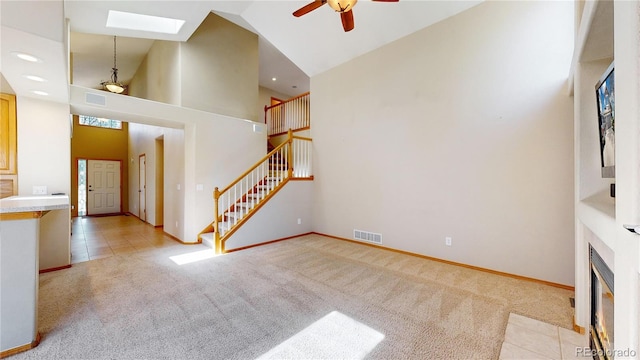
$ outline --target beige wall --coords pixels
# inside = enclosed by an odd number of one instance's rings
[[[352,239],[353,229],[382,233],[384,246],[491,269],[568,285],[574,283],[573,214],[573,155],[572,100],[566,93],[566,80],[573,48],[573,4],[569,2],[487,2],[312,78],[311,85],[314,150],[314,231]],[[445,246],[445,237],[452,237],[452,246]]]
[[[211,13],[186,43],[181,43],[181,90],[182,106],[234,117],[258,121],[260,115],[257,111],[258,95],[258,36],[216,15]]]
[[[147,55],[138,68],[128,88],[128,95],[171,104],[180,105],[181,101],[180,94],[181,87],[180,80],[180,43],[174,42],[158,40],[154,42]]]
[[[15,96],[15,92],[2,74],[1,72],[0,75],[0,92],[3,93],[10,94],[14,94]]]
[[[155,41],[147,55],[137,70],[129,86],[129,95],[137,97],[238,118],[259,121],[263,113],[259,108],[258,85],[258,36],[212,13],[211,12],[187,42]]]
[[[122,212],[130,212],[128,194],[129,189],[128,178],[129,165],[128,158],[128,124],[124,121],[122,130],[114,129],[108,129],[90,126],[79,125],[79,119],[78,115],[73,115],[73,136],[71,140],[71,155],[70,159],[71,169],[71,203],[75,207],[72,211],[72,216],[78,216],[78,211],[77,207],[78,199],[78,175],[77,160],[82,159],[105,160],[114,160],[121,161],[121,198]]]

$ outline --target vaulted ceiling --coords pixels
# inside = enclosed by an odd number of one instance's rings
[[[117,45],[119,79],[126,82],[131,78],[154,40],[186,41],[209,13],[213,12],[259,35],[260,85],[291,96],[309,89],[309,78],[400,38],[479,4],[483,0],[465,1],[401,0],[395,3],[376,2],[361,0],[354,6],[355,29],[347,33],[343,31],[339,15],[328,6],[323,6],[300,18],[293,17],[292,12],[311,1],[222,1],[212,0],[190,1],[92,1],[70,0],[23,1],[1,0],[0,13],[2,25],[0,50],[2,54],[0,70],[14,91],[25,96],[40,97],[31,90],[43,88],[53,101],[67,102],[67,47],[73,54],[73,82],[78,85],[97,88],[100,81],[107,79],[113,63],[113,35],[118,36]],[[174,35],[110,28],[105,25],[109,9],[186,20],[182,30]],[[42,63],[26,64],[15,57],[15,52],[25,52],[39,57]],[[37,84],[23,76],[32,73],[48,80]],[[72,36],[67,37],[65,18],[67,19]]]

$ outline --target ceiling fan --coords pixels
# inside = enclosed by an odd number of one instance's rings
[[[343,28],[345,32],[351,31],[354,27],[354,19],[352,10],[358,0],[316,0],[293,12],[294,17],[299,17],[308,13],[320,7],[326,3],[328,3],[331,8],[340,13]],[[397,2],[400,0],[373,0],[371,1],[384,2]]]

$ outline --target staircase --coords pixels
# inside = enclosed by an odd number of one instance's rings
[[[311,165],[311,138],[293,136],[293,130],[288,130],[288,140],[273,148],[268,154],[228,186],[221,190],[216,187],[214,191],[214,221],[203,230],[199,237],[203,243],[214,248],[217,254],[226,252],[225,243],[232,234],[236,231],[270,199],[292,179],[313,179]]]

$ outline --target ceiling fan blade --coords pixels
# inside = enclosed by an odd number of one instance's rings
[[[350,10],[349,11],[343,12],[340,13],[341,18],[343,27],[345,32],[351,31],[354,27],[354,21],[353,12],[354,11]]]
[[[299,17],[308,13],[316,9],[325,4],[327,0],[317,0],[310,3],[292,13],[295,17]]]
[[[382,2],[397,2],[400,0],[373,0],[371,1]]]

